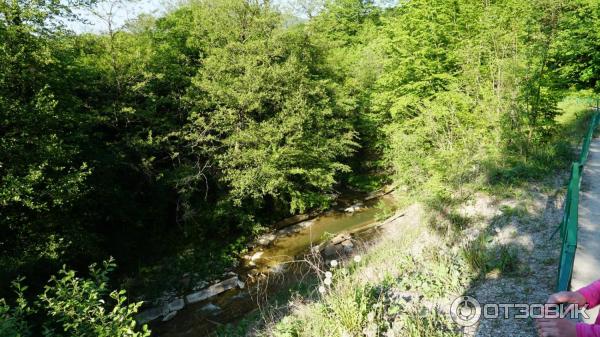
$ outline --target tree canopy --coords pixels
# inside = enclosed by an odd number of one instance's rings
[[[555,118],[560,112],[557,103],[571,90],[600,91],[599,2],[590,0],[475,1],[471,0],[410,0],[384,6],[370,0],[296,0],[293,7],[305,13],[295,16],[281,11],[269,1],[239,0],[188,0],[158,18],[145,15],[102,33],[75,34],[63,25],[64,20],[78,20],[76,8],[93,8],[97,1],[58,1],[0,0],[0,196],[0,298],[1,331],[40,332],[44,324],[21,326],[31,315],[25,312],[23,292],[14,293],[9,285],[22,274],[38,296],[37,317],[57,317],[77,336],[125,336],[139,333],[111,324],[120,319],[130,322],[137,305],[126,306],[121,293],[108,290],[122,287],[136,296],[160,292],[186,270],[207,278],[236,263],[237,255],[254,236],[286,216],[328,208],[340,190],[355,189],[366,191],[390,182],[424,198],[443,198],[466,185],[539,177],[563,164],[570,154],[568,145],[558,146]],[[86,272],[86,267],[112,257],[120,264],[111,282],[107,275],[113,264]],[[106,317],[101,306],[84,302],[90,297],[111,299],[116,312]],[[98,316],[98,327],[78,325],[86,313]],[[86,293],[71,299],[65,298],[65,292],[80,285]],[[65,302],[75,301],[75,314],[60,311]],[[75,269],[86,276],[78,280]]]

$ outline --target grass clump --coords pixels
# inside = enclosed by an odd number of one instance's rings
[[[434,302],[439,299],[461,291],[465,286],[468,280],[462,272],[464,264],[460,255],[445,249],[430,250],[430,247],[439,246],[440,242],[431,242],[433,236],[426,227],[407,228],[401,233],[387,236],[386,239],[369,248],[364,255],[336,267],[326,266],[317,273],[325,275],[312,294],[307,296],[302,301],[298,299],[289,305],[285,315],[267,314],[262,317],[280,317],[265,323],[255,334],[264,337],[292,337],[311,336],[338,337],[361,336],[433,336],[448,337],[459,336],[456,328],[446,315],[440,312]],[[422,248],[415,247],[415,242],[421,242]],[[232,331],[226,336],[236,336]]]
[[[487,233],[482,233],[474,240],[466,244],[461,250],[461,255],[471,271],[480,275],[484,275],[491,272],[508,273],[508,274],[518,272],[519,260],[516,249],[508,245],[495,243],[492,236]]]
[[[391,336],[423,337],[425,336],[432,337],[451,337],[462,336],[456,330],[449,318],[437,311],[426,311],[423,315],[422,311],[413,310],[401,318],[401,327],[399,333]]]

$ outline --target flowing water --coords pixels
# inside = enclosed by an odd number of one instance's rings
[[[295,231],[287,235],[278,236],[272,245],[261,250],[262,254],[257,262],[257,267],[264,270],[265,267],[273,267],[289,261],[298,256],[308,251],[310,247],[320,243],[325,239],[340,233],[357,231],[376,222],[376,217],[380,210],[374,206],[378,202],[382,202],[387,206],[392,207],[393,201],[390,196],[385,196],[366,204],[364,209],[353,213],[347,213],[340,210],[326,213],[312,220],[308,220],[305,222],[307,226],[298,231]]]
[[[299,281],[299,277],[305,276],[305,270],[294,268],[283,269],[282,266],[289,266],[291,261],[309,252],[312,247],[337,234],[344,233],[358,232],[369,227],[377,222],[377,215],[381,210],[374,206],[380,202],[389,207],[393,207],[393,199],[389,194],[382,197],[365,202],[364,208],[353,213],[344,212],[343,208],[349,206],[348,202],[339,209],[325,213],[315,218],[279,231],[274,241],[266,247],[258,247],[248,255],[255,255],[255,260],[245,260],[237,271],[240,277],[246,284],[245,289],[232,289],[205,301],[188,305],[169,321],[152,324],[153,335],[163,337],[204,336],[208,335],[221,325],[234,322],[256,309],[264,298],[273,293],[289,287]],[[263,280],[277,280],[268,282]]]

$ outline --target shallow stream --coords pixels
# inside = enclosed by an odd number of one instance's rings
[[[169,337],[196,336],[206,336],[222,325],[236,321],[259,307],[269,295],[288,288],[298,281],[307,272],[301,268],[290,268],[293,260],[309,252],[312,247],[340,233],[353,233],[369,228],[377,222],[377,216],[382,210],[375,206],[380,202],[389,207],[393,207],[394,200],[389,194],[381,197],[366,201],[360,210],[353,212],[343,211],[357,201],[343,203],[336,209],[276,232],[276,237],[268,246],[258,246],[243,260],[237,273],[245,285],[244,289],[234,288],[207,300],[188,305],[167,322],[156,322],[151,325],[154,336]],[[255,259],[249,259],[252,255]]]

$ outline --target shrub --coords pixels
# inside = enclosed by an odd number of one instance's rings
[[[109,292],[108,286],[109,274],[116,266],[111,258],[98,267],[94,264],[89,267],[89,278],[77,277],[75,271],[67,270],[65,266],[56,275],[52,276],[43,293],[37,296],[38,301],[30,303],[24,298],[24,291],[28,288],[21,285],[22,278],[12,283],[17,295],[16,305],[12,308],[5,299],[0,299],[0,335],[7,336],[22,337],[32,335],[34,329],[38,324],[42,329],[42,335],[48,337],[68,336],[87,337],[145,337],[151,335],[146,325],[142,326],[140,330],[136,332],[136,322],[134,317],[142,303],[140,302],[127,304],[124,290],[116,290]],[[46,317],[40,322],[34,322],[32,317]]]

